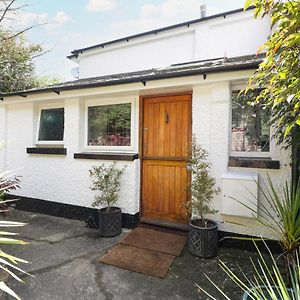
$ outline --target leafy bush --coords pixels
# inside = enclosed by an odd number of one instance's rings
[[[92,204],[92,207],[97,207],[104,204],[109,212],[110,207],[116,203],[118,199],[118,193],[120,189],[120,181],[121,177],[124,173],[126,167],[120,168],[122,169],[117,168],[115,163],[112,164],[108,166],[104,164],[98,166],[93,166],[89,171],[90,176],[93,184],[90,188],[92,191],[96,191],[101,194],[95,196],[95,200]]]
[[[191,168],[192,176],[192,183],[188,186],[188,190],[191,194],[191,200],[186,203],[186,209],[189,214],[194,214],[200,218],[198,223],[195,225],[202,227],[207,227],[207,221],[204,217],[208,214],[212,214],[217,213],[217,211],[209,207],[209,204],[215,195],[217,195],[220,191],[220,189],[215,187],[216,182],[214,178],[209,175],[209,171],[211,166],[207,159],[208,155],[207,151],[200,146],[197,142],[196,138],[193,137],[192,145],[189,154],[189,163]]]

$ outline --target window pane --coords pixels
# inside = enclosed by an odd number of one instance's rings
[[[41,110],[40,122],[39,135],[38,140],[43,141],[61,141],[63,140],[64,130],[64,108],[58,108],[56,109],[47,109]]]
[[[232,145],[231,150],[234,151],[259,152],[269,152],[270,130],[269,124],[270,117],[265,110],[264,110],[259,106],[251,106],[250,103],[255,100],[257,93],[256,91],[252,91],[247,93],[247,95],[243,94],[239,94],[239,92],[233,92],[232,97]]]
[[[107,105],[91,107],[88,108],[88,145],[95,146],[130,146],[131,142],[130,140],[131,132],[131,103],[124,103],[126,104]]]

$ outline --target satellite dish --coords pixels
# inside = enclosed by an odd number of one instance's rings
[[[71,69],[71,74],[75,79],[79,79],[79,67],[75,67]]]

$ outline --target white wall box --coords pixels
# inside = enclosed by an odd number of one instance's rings
[[[222,214],[238,216],[245,217],[255,217],[258,215],[253,212],[257,212],[258,186],[258,174],[253,174],[237,173],[230,172],[232,173],[226,173],[222,175],[222,206],[221,212]]]

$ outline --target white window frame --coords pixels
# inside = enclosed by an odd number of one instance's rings
[[[64,129],[63,140],[55,141],[51,141],[39,140],[39,135],[41,118],[41,114],[42,110],[53,109],[58,109],[63,108],[65,114],[65,109],[64,104],[60,103],[53,103],[49,104],[44,104],[39,106],[38,109],[38,117],[36,135],[36,139],[35,144],[38,146],[46,145],[49,146],[62,146],[64,145],[65,133],[65,120],[64,123]]]
[[[253,151],[232,151],[232,103],[232,96],[233,92],[236,92],[242,90],[246,88],[246,86],[242,86],[241,85],[237,86],[233,86],[231,89],[230,99],[230,128],[229,126],[230,132],[230,137],[229,142],[230,152],[229,150],[230,156],[237,157],[262,158],[270,158],[271,156],[272,149],[271,136],[271,125],[270,128],[270,136],[269,147],[269,151],[265,152]]]
[[[117,99],[92,100],[90,100],[85,102],[84,115],[85,122],[84,123],[84,134],[83,149],[87,151],[96,152],[131,152],[135,150],[135,135],[136,105],[136,101],[135,97],[125,98],[121,96]],[[126,103],[131,103],[131,118],[130,127],[131,125],[130,132],[130,146],[92,146],[88,145],[88,107],[102,106],[122,104]]]

